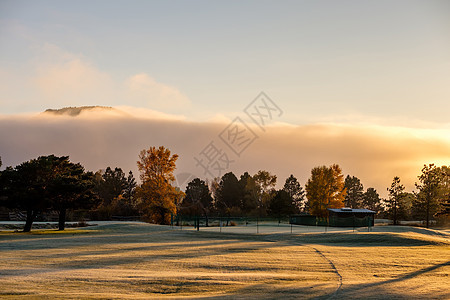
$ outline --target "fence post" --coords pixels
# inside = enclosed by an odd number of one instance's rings
[[[355,230],[355,214],[354,213],[352,218],[353,220],[353,233]]]

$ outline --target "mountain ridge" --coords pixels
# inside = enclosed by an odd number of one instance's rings
[[[112,112],[116,111],[116,109],[112,107],[106,106],[80,106],[78,107],[65,107],[58,109],[47,109],[42,113],[45,114],[62,115],[66,115],[74,117],[79,115],[84,112],[90,112],[96,110],[108,111]]]

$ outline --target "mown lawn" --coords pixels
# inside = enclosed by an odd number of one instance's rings
[[[319,298],[356,298],[397,299],[450,298],[449,286],[450,278],[450,243],[448,233],[407,227],[384,227],[371,232],[348,232],[280,234],[237,234],[230,231],[225,233],[174,229],[142,223],[122,223],[79,229],[71,229],[64,233],[48,230],[37,231],[31,234],[17,233],[0,233],[0,297],[11,299],[35,298],[100,299],[191,298],[268,298],[278,299]]]

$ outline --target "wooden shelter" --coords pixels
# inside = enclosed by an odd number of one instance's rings
[[[341,208],[339,209],[328,209],[329,213],[329,226],[340,227],[364,227],[368,226],[369,227],[374,226],[374,217],[376,213],[375,211],[364,209]]]
[[[376,213],[375,211],[364,209],[341,208],[339,209],[328,209],[329,216],[328,219],[324,218],[319,218],[315,216],[307,214],[291,215],[290,218],[290,224],[302,225],[317,226],[347,227],[370,227],[374,226],[374,217]]]

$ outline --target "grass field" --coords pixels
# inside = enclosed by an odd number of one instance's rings
[[[0,232],[0,298],[15,299],[135,299],[158,298],[199,298],[222,299],[232,298],[297,299],[311,298],[326,299],[337,298],[392,299],[450,299],[450,236],[448,232],[409,227],[377,226],[372,232],[337,229],[324,233],[322,228],[295,227],[291,235],[289,228],[269,225],[261,227],[260,234],[255,234],[255,228],[242,226],[224,228],[220,233],[218,228],[202,229],[198,232],[189,228],[178,229],[169,227],[130,222],[126,223],[113,223],[80,229],[70,229],[64,232],[42,230],[29,233]]]

